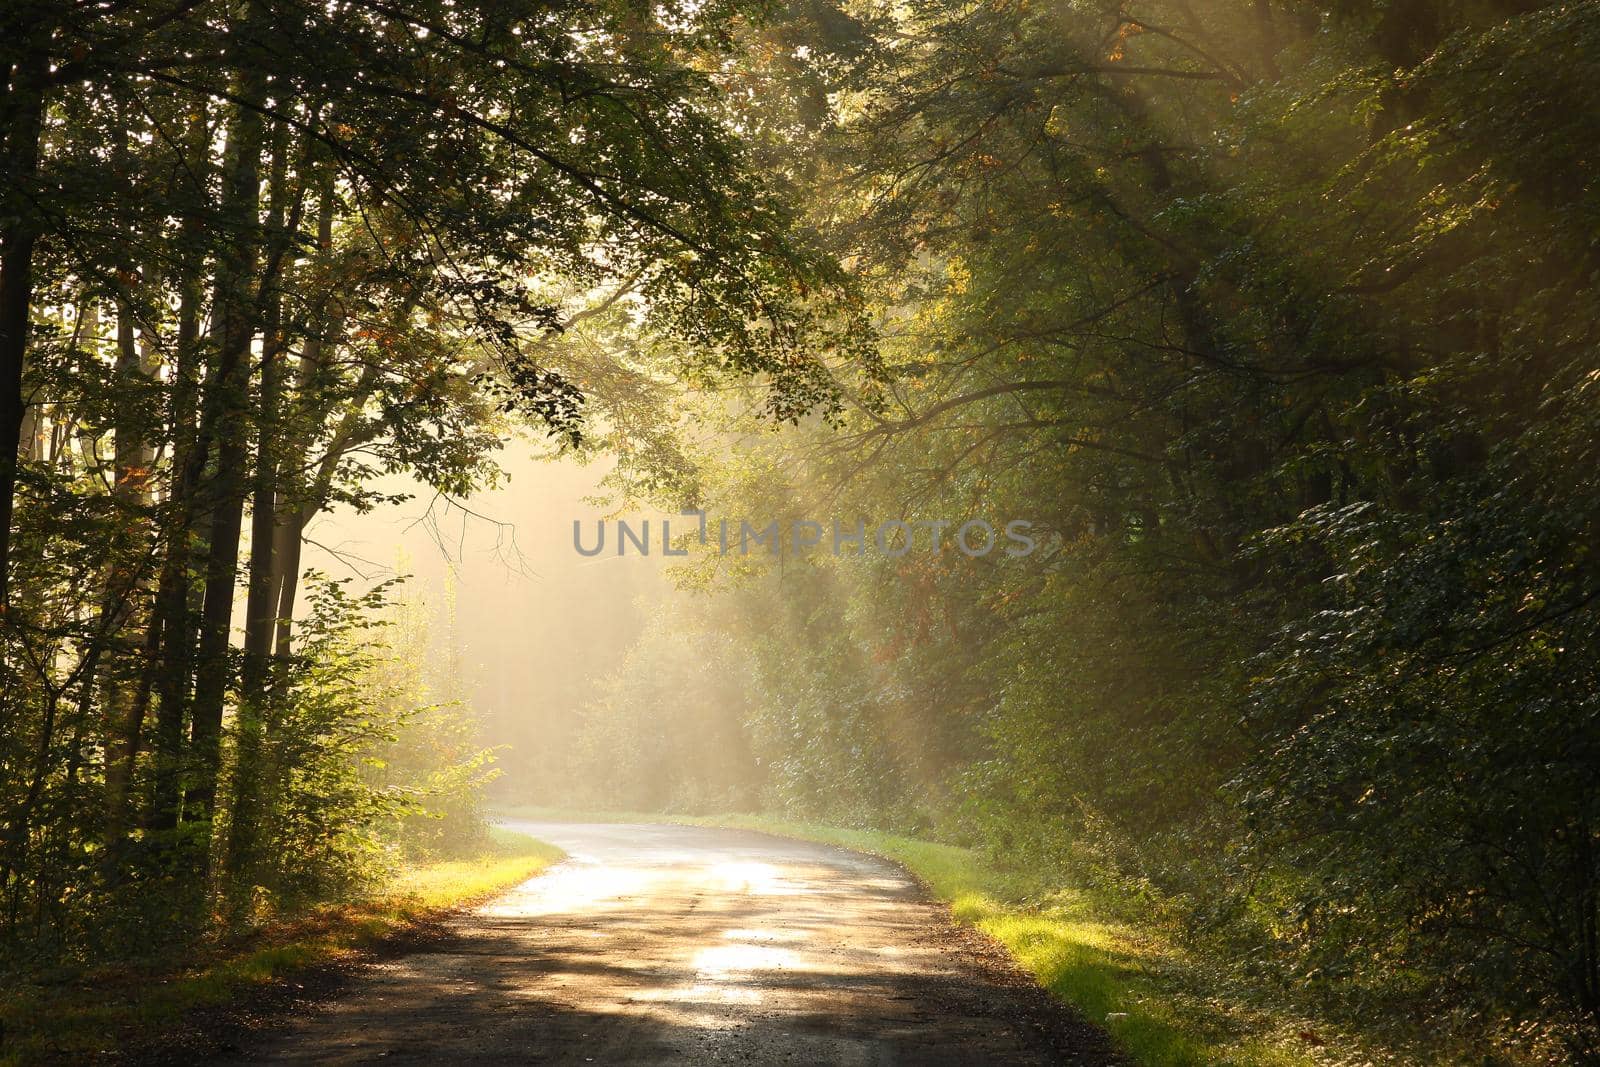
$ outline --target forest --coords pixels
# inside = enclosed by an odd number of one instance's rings
[[[0,582],[0,995],[108,966],[147,967],[357,898],[403,867],[487,847],[491,802],[690,815],[757,813],[960,845],[1036,880],[1122,902],[1233,985],[1273,989],[1307,1015],[1372,1035],[1401,1062],[1600,1063],[1600,6],[1577,0],[9,0],[0,11],[0,441]],[[361,582],[310,564],[321,517],[393,511],[415,491],[461,505],[504,482],[502,447],[603,466],[610,505],[672,516],[673,584],[557,729],[505,741],[429,645],[427,614],[401,579]],[[778,529],[757,551],[718,551],[717,523]],[[996,551],[967,552],[968,522],[998,534]],[[1019,520],[1037,548],[1006,552]]]

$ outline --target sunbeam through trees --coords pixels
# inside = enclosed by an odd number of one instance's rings
[[[491,826],[513,808],[765,821],[902,861],[1140,1063],[1600,1062],[1600,673],[1600,7],[1538,0],[793,0],[554,0],[8,0],[0,17],[0,440],[0,602],[0,1059],[77,1061],[152,1038],[126,1017],[105,1026],[48,1009],[50,983],[89,989],[95,975],[201,973],[446,863],[477,871],[428,907],[478,896],[549,861]],[[1093,988],[1028,954],[1025,923],[1120,931],[1153,961]],[[1154,1004],[1171,1043],[1138,1029]]]

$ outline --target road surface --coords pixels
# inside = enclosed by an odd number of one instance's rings
[[[233,1062],[285,1064],[512,1064],[993,1065],[1109,1063],[1101,1035],[1053,1003],[986,938],[956,926],[900,869],[884,861],[843,850],[746,831],[659,825],[520,823],[506,824],[566,849],[571,859],[451,924],[449,935],[419,951],[379,963],[330,998],[258,1036]]]

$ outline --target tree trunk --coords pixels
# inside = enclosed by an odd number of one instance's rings
[[[172,395],[173,474],[163,517],[166,551],[152,616],[153,654],[148,659],[143,687],[153,692],[158,707],[154,735],[154,773],[144,821],[151,830],[169,830],[177,825],[181,795],[182,741],[191,673],[192,628],[189,609],[193,527],[195,523],[195,493],[210,446],[197,415],[200,282],[197,268],[180,282],[180,301]]]
[[[141,603],[148,586],[149,532],[146,514],[152,502],[151,483],[155,456],[142,412],[146,386],[159,368],[150,345],[142,356],[135,341],[132,305],[125,298],[118,303],[117,360],[114,373],[118,385],[114,412],[115,470],[112,496],[120,513],[110,556],[105,594],[105,610],[112,613],[107,636],[112,643],[113,667],[105,681],[103,699],[106,744],[105,767],[106,840],[109,847],[120,839],[126,823],[127,796],[141,740],[146,701],[140,698],[136,665],[141,649],[149,646],[140,632]]]
[[[229,135],[229,174],[224,209],[236,229],[221,254],[216,291],[216,313],[221,325],[217,360],[206,398],[215,413],[217,459],[205,496],[210,515],[204,594],[199,627],[190,737],[192,753],[191,777],[183,801],[183,818],[199,822],[211,820],[220,766],[221,725],[230,670],[229,651],[246,483],[251,344],[260,322],[255,296],[259,257],[255,231],[260,209],[260,161],[263,145],[263,121],[256,107],[266,96],[265,73],[251,67],[241,74],[240,103],[236,108]],[[248,16],[242,32],[248,32],[254,19]]]
[[[39,226],[25,200],[26,191],[37,178],[49,59],[42,45],[51,31],[46,26],[39,34],[34,48],[26,48],[7,85],[6,102],[11,118],[4,133],[4,181],[0,185],[0,213],[6,220],[0,227],[0,619],[10,608],[9,566],[18,464],[18,451],[25,410],[22,379],[33,287],[33,261]]]
[[[298,593],[304,529],[306,521],[300,509],[290,508],[283,511],[277,528],[278,546],[275,556],[276,579],[278,588],[278,610],[273,651],[274,659],[282,665],[293,655],[293,612]]]
[[[238,719],[238,745],[224,869],[229,888],[244,889],[255,848],[258,807],[259,764],[273,696],[270,690],[272,649],[277,609],[276,585],[277,511],[280,435],[280,400],[286,340],[282,323],[283,299],[270,277],[263,328],[261,383],[258,407],[256,465],[252,484],[251,539]],[[293,230],[299,227],[299,202],[287,232],[285,226],[287,147],[282,131],[275,138],[271,179],[272,201],[269,223],[274,246],[266,274],[275,274]]]
[[[280,477],[274,534],[273,570],[272,587],[277,612],[272,657],[282,666],[292,655],[293,621],[300,569],[303,530],[314,510],[309,510],[299,494],[287,492]],[[309,328],[302,351],[295,384],[299,409],[317,410],[321,406],[307,397],[324,366],[324,354],[328,339],[336,334],[341,326],[343,315],[329,316],[327,290],[323,288],[309,317]],[[331,174],[324,173],[319,191],[317,247],[324,252],[330,252],[337,198]]]

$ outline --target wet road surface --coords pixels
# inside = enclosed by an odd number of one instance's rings
[[[662,825],[507,822],[507,826],[561,846],[571,858],[483,907],[451,921],[448,936],[415,952],[375,964],[327,1001],[258,1035],[232,1062],[292,1064],[406,1063],[937,1065],[1102,1064],[1112,1062],[1098,1033],[1055,1004],[988,939],[956,925],[897,866],[862,854],[747,831]]]

